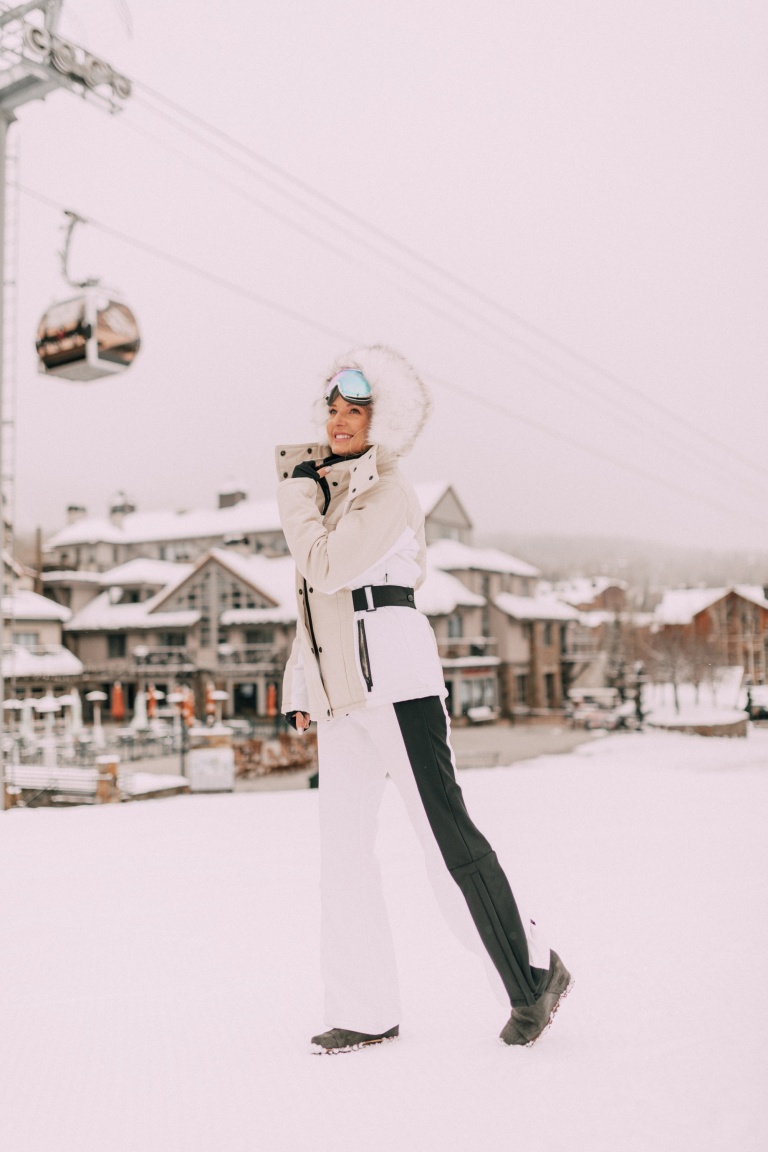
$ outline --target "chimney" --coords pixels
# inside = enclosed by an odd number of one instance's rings
[[[110,520],[115,527],[122,528],[124,516],[136,512],[136,506],[127,496],[123,490],[117,492],[110,503],[109,516]]]
[[[218,508],[221,509],[232,507],[247,499],[247,495],[243,485],[236,481],[232,480],[228,480],[219,490],[218,495]]]
[[[68,526],[86,517],[87,515],[87,510],[85,506],[74,504],[68,504],[66,511],[66,521]]]

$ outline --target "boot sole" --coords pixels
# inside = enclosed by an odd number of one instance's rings
[[[391,1037],[364,1041],[357,1044],[343,1047],[327,1048],[314,1044],[310,1045],[310,1053],[317,1055],[327,1055],[344,1054],[358,1051],[375,1046],[392,1042],[399,1039],[398,1035]]]
[[[524,1045],[525,1047],[529,1048],[533,1047],[550,1028],[554,1020],[556,1014],[561,1004],[569,994],[573,988],[575,983],[575,978],[571,977],[566,987],[559,997],[554,1006],[547,1022],[544,1027],[538,1035]]]

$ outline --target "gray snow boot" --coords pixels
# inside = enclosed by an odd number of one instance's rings
[[[574,981],[557,954],[552,950],[548,980],[544,991],[531,1006],[513,1007],[509,1020],[500,1033],[500,1040],[507,1045],[522,1045],[531,1046],[543,1033],[551,1023],[560,1004],[572,988]]]
[[[311,1043],[311,1051],[316,1054],[331,1054],[355,1051],[373,1045],[394,1040],[399,1036],[399,1025],[379,1035],[373,1035],[337,1028],[333,1028],[312,1038]]]

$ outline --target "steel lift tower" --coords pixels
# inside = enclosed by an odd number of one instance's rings
[[[11,441],[12,421],[5,418],[3,401],[9,363],[6,351],[15,333],[6,330],[9,300],[15,293],[15,279],[6,277],[7,146],[9,129],[15,118],[16,109],[29,101],[43,99],[53,92],[61,89],[99,104],[108,112],[118,112],[131,93],[130,80],[116,72],[103,60],[57,35],[63,0],[30,0],[0,13],[0,278],[0,461],[0,601],[4,600],[6,592],[6,540],[11,526],[9,520],[12,504],[8,497],[13,481],[13,459],[7,448]],[[0,604],[0,811],[5,809],[4,687],[2,661],[4,638],[4,604]]]

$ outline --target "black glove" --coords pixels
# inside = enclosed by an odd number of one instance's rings
[[[324,495],[324,502],[322,510],[323,516],[329,507],[331,498],[330,489],[327,480],[324,476],[320,476],[317,471],[317,463],[310,461],[304,461],[295,467],[292,473],[292,478],[309,478],[315,481],[320,487]]]

